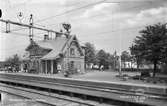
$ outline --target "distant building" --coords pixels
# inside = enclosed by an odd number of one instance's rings
[[[121,62],[122,65],[120,66],[123,68],[137,68],[137,64],[133,62],[128,61],[126,62]]]
[[[30,44],[26,49],[26,50],[28,53],[28,55],[26,59],[25,57],[21,66],[23,71],[24,70],[28,70],[28,71],[32,70],[36,72],[37,73],[55,74],[59,72],[70,71],[72,72],[70,73],[84,72],[84,51],[77,39],[76,36],[67,36],[65,37],[61,35],[62,36],[58,36],[54,38],[56,39],[49,39],[49,37],[50,36],[46,35],[44,36],[44,40],[38,41],[32,41]]]

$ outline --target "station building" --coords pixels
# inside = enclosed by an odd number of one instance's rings
[[[62,36],[57,36],[53,39],[50,39],[48,35],[45,35],[43,40],[39,41],[33,41],[33,39],[26,49],[27,54],[28,52],[28,57],[25,59],[23,61],[21,65],[22,69],[30,72],[34,71],[36,73],[57,74],[55,73],[68,71],[71,73],[83,73],[84,71],[84,55],[85,57],[84,51],[84,47],[81,47],[81,46],[76,36],[74,35],[65,36],[61,35]]]

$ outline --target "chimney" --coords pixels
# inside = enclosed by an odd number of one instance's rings
[[[62,28],[60,31],[60,33],[56,33],[56,37],[61,37],[63,32]]]
[[[49,40],[49,35],[44,34],[46,35],[44,35],[44,40]]]
[[[56,33],[56,37],[61,37],[63,35],[60,33]]]
[[[66,38],[69,38],[69,34],[67,33],[65,34]]]

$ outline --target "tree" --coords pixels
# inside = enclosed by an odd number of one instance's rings
[[[114,64],[113,62],[114,66],[115,71],[119,65],[119,55],[118,57],[117,52],[116,50],[113,54],[113,60]]]
[[[109,64],[109,60],[110,54],[108,54],[103,50],[98,50],[100,51],[96,54],[97,60],[98,58],[99,67],[101,67],[103,65],[105,69],[108,69]]]
[[[155,77],[156,72],[157,68],[157,64],[161,61],[162,61],[162,59],[166,57],[166,53],[165,52],[167,48],[167,33],[166,24],[164,24],[158,23],[158,24],[146,26],[145,29],[144,29],[139,32],[141,35],[142,36],[137,36],[134,41],[135,44],[134,47],[136,50],[136,54],[135,52],[133,53],[137,55],[135,56],[139,56],[139,58],[143,58],[148,61],[152,62],[154,66],[153,76]]]
[[[70,31],[71,27],[71,24],[65,23],[62,24],[62,25],[64,29],[65,29],[67,33],[68,33],[72,32]]]
[[[85,62],[89,67],[91,63],[95,63],[95,48],[93,44],[87,42],[85,45]]]
[[[124,64],[124,69],[126,65],[126,61],[127,62],[131,61],[131,57],[129,53],[130,52],[124,51],[123,51],[121,55],[121,59]]]
[[[66,32],[65,31],[66,34],[64,35],[68,38],[71,32],[71,24],[67,23],[63,23],[62,25]],[[59,31],[62,32],[62,31],[63,30]]]
[[[8,63],[11,67],[15,67],[17,71],[18,69],[19,71],[18,67],[19,69],[20,60],[19,56],[17,54],[13,55],[13,56],[8,58],[7,60],[6,58],[6,63]]]
[[[138,45],[132,45],[130,48],[131,56],[131,60],[135,62],[136,62],[137,66],[137,70],[139,70],[140,65],[142,65],[142,63],[144,59],[143,60],[142,55],[140,51],[141,50],[143,49]]]
[[[115,69],[115,59],[114,55],[107,53],[107,58],[108,68],[109,66],[113,69]]]
[[[11,64],[12,65],[18,65],[20,62],[19,56],[16,54],[14,55],[13,56],[8,58],[7,60],[6,58],[6,62]]]

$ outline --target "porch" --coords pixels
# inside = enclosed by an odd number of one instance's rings
[[[50,74],[56,74],[60,71],[62,70],[58,60],[41,60],[41,73]]]

